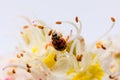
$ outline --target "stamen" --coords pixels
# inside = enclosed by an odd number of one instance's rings
[[[76,22],[79,23],[79,26],[78,29],[79,27],[78,34],[80,34],[82,30],[82,22],[78,19],[80,18],[76,17]]]
[[[110,75],[109,76],[110,79],[114,79],[117,80],[117,77],[120,76],[120,72],[115,72],[117,73],[114,73]]]
[[[55,55],[54,58],[55,61],[57,61],[57,55]]]
[[[76,16],[75,20],[78,24],[79,19],[78,21],[78,16],[77,18]]]
[[[104,37],[109,33],[110,33],[110,32],[113,28],[115,24],[115,18],[111,17],[111,21],[113,22],[109,29],[98,39],[98,41]]]
[[[96,43],[96,48],[101,48],[102,42],[100,41]]]
[[[97,49],[101,48],[105,50],[106,50],[106,46],[100,41],[96,43],[96,47]]]
[[[114,53],[114,57],[116,58],[120,58],[120,53],[118,52],[119,53]]]
[[[64,21],[61,23],[66,23],[72,25],[76,30],[78,34],[79,32],[79,30],[78,26],[74,23],[70,21]]]
[[[82,55],[77,55],[76,57],[77,61],[82,61],[82,59],[83,55],[81,54]]]
[[[40,29],[44,29],[44,26],[40,26],[39,24],[38,28]]]
[[[101,45],[102,49],[106,50],[105,44],[104,46],[103,44]]]
[[[26,67],[22,65],[18,64],[10,64],[6,66],[1,70],[4,70],[10,67],[14,67],[17,68],[18,67],[22,69],[26,69]]]
[[[27,72],[31,73],[31,71],[28,67]]]
[[[61,21],[57,21],[56,24],[62,24],[62,22]]]
[[[30,27],[29,26],[25,26],[22,28],[26,29]]]
[[[30,68],[32,67],[28,64],[26,64],[27,69],[28,68]]]
[[[23,57],[24,56],[23,53],[19,53],[21,54],[17,54],[16,57],[19,58]]]
[[[14,75],[16,73],[15,69],[13,69],[12,72]]]
[[[22,58],[24,56],[22,52],[20,55]]]
[[[72,25],[76,30],[78,35],[81,33],[82,25],[81,21],[77,18],[79,17],[75,17],[75,21],[80,24],[78,28],[78,25],[77,25],[74,23],[70,21],[64,21],[60,22],[62,21],[57,21],[56,24],[60,24],[65,23]]]
[[[38,25],[34,24],[33,25],[34,27],[38,27]]]
[[[51,29],[48,34],[49,37],[52,33],[54,31]]]
[[[111,75],[109,75],[110,80],[111,79],[113,79],[115,78]]]
[[[113,17],[111,17],[111,21],[114,22],[115,22],[115,18]]]
[[[17,54],[17,56],[16,54],[17,58],[21,58],[21,56]]]

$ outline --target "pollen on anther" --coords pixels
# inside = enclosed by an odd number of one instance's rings
[[[20,55],[17,54],[17,56],[16,54],[17,58],[20,58]]]
[[[115,18],[113,17],[111,17],[111,21],[114,22],[115,22]]]
[[[56,24],[62,24],[62,22],[61,21],[57,21]]]
[[[48,34],[50,36],[52,34],[53,30],[51,29]]]
[[[106,50],[106,46],[102,44],[102,46],[101,44],[102,49]]]
[[[78,24],[78,17],[76,17],[75,20]]]
[[[81,61],[83,56],[82,53],[81,55],[77,55],[76,57],[77,61]]]
[[[22,52],[20,55],[22,58],[24,56]]]
[[[22,28],[26,29],[30,27],[29,26],[25,26]]]
[[[96,43],[96,48],[101,48],[102,42],[100,41]]]
[[[27,72],[31,73],[31,71],[28,67]]]
[[[109,75],[110,80],[111,79],[113,79],[115,78],[111,75]]]
[[[27,69],[28,68],[30,68],[32,67],[28,64],[26,64]]]
[[[37,28],[44,29],[44,26],[37,26],[39,27]]]
[[[57,60],[57,56],[55,54],[54,59],[56,62]]]
[[[16,73],[15,69],[13,69],[12,72],[14,75]]]

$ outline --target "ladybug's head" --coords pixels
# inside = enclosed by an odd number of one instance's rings
[[[57,40],[61,38],[63,36],[61,34],[56,32],[55,30],[52,34],[52,38],[50,39],[55,40]]]

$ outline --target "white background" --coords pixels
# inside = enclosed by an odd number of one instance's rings
[[[79,17],[82,22],[83,26],[82,33],[81,35],[85,37],[86,42],[91,42],[95,40],[101,35],[109,28],[111,24],[110,17],[112,16],[116,18],[116,24],[114,28],[111,32],[110,35],[117,34],[119,34],[120,28],[120,1],[118,0],[0,0],[0,54],[3,54],[10,53],[14,52],[15,46],[17,42],[16,38],[14,38],[18,35],[19,31],[18,29],[19,20],[18,16],[24,16],[31,17],[36,16],[40,19],[45,21],[48,24],[53,25],[56,20],[68,20],[73,21],[75,16],[79,16]],[[67,30],[67,27],[65,27],[64,30]]]

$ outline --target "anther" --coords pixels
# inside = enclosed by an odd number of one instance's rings
[[[101,48],[102,42],[100,41],[96,43],[96,48]]]
[[[17,56],[16,54],[17,58],[20,58],[20,55],[17,54]]]
[[[25,26],[22,28],[26,29],[30,27],[29,26]]]
[[[27,69],[28,68],[30,68],[32,67],[28,64],[26,64]]]
[[[57,60],[57,56],[55,54],[54,59],[56,62]]]
[[[39,27],[37,28],[44,29],[44,26],[37,26]]]
[[[20,55],[22,58],[24,56],[22,52]]]
[[[113,79],[116,78],[111,75],[109,75],[110,80],[111,79]]]
[[[54,31],[51,29],[48,34],[49,37],[52,33]]]
[[[82,55],[77,55],[76,57],[77,61],[82,61],[82,59],[83,55],[81,54]]]
[[[102,49],[106,50],[105,44],[104,46],[103,44],[101,45]]]
[[[27,72],[31,73],[31,71],[28,67]]]
[[[56,24],[62,24],[62,22],[61,21],[57,21]]]
[[[115,18],[113,17],[111,17],[111,21],[114,22],[115,22]]]
[[[13,69],[12,72],[14,75],[16,73],[15,69]]]
[[[79,20],[77,16],[75,19],[75,21],[78,23]]]

